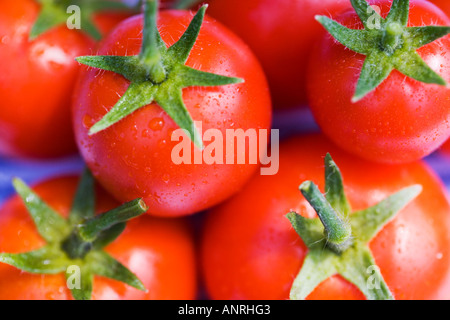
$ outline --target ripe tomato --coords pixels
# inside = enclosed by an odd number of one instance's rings
[[[239,189],[259,166],[255,164],[205,164],[173,164],[172,151],[179,141],[172,141],[172,133],[179,127],[158,104],[154,103],[143,107],[105,130],[90,136],[87,131],[113,107],[129,87],[130,82],[120,75],[91,68],[85,68],[80,76],[73,100],[73,117],[76,139],[82,155],[94,175],[106,190],[122,202],[143,197],[150,209],[151,214],[162,216],[178,216],[194,213],[221,202]],[[246,45],[230,31],[207,16],[187,61],[186,66],[217,74],[243,78],[246,83],[216,87],[190,87],[183,90],[183,100],[193,120],[202,122],[203,133],[210,129],[219,129],[224,138],[223,149],[225,154],[226,129],[270,129],[271,105],[267,83],[261,67]],[[142,41],[143,16],[139,15],[123,22],[102,41],[97,54],[134,55],[139,54]],[[158,26],[163,40],[167,46],[173,45],[181,36],[192,19],[192,13],[187,11],[163,10],[159,14]],[[250,148],[246,145],[247,155]]]
[[[371,163],[354,157],[341,151],[320,136],[301,136],[284,142],[280,147],[280,170],[276,176],[255,176],[240,193],[230,200],[212,210],[207,217],[202,240],[201,263],[207,290],[213,299],[287,299],[294,279],[302,265],[307,249],[285,216],[290,211],[295,211],[305,217],[311,218],[317,215],[298,190],[299,185],[306,180],[313,180],[323,192],[324,182],[323,158],[328,151],[342,171],[345,190],[353,210],[364,210],[401,189],[418,183],[424,187],[422,193],[381,230],[370,243],[370,248],[381,273],[396,299],[448,299],[450,295],[450,205],[440,181],[428,167],[420,162],[399,166],[390,166]],[[364,299],[361,291],[340,276],[332,276],[323,282],[309,295],[307,299]]]
[[[53,157],[75,152],[76,148],[73,136],[70,118],[70,99],[79,67],[74,59],[78,56],[91,53],[95,44],[93,40],[82,32],[75,30],[70,30],[65,26],[55,27],[40,35],[34,41],[29,41],[29,33],[37,18],[41,8],[36,1],[32,0],[0,1],[0,58],[1,62],[0,87],[0,155],[9,156]],[[101,32],[106,32],[121,19],[125,16],[118,13],[105,13],[96,15],[97,26]]]
[[[209,14],[223,23],[243,39],[249,45],[261,62],[268,78],[275,108],[282,108],[305,105],[307,101],[306,86],[306,73],[309,55],[311,47],[321,33],[321,27],[313,17],[318,14],[332,15],[349,6],[349,0],[327,0],[323,1],[311,0],[294,1],[290,0],[248,0],[244,1],[238,0],[209,0]]]
[[[450,16],[450,2],[446,0],[428,0],[438,6],[441,9],[449,16]]]
[[[146,293],[133,288],[123,283],[102,277],[95,277],[93,287],[93,299],[194,299],[196,295],[196,272],[194,247],[190,231],[183,222],[162,220],[145,216],[129,222],[125,230],[116,241],[106,247],[108,253],[130,269],[143,283],[148,290]],[[64,274],[48,275],[29,274],[8,265],[0,263],[0,300],[24,300],[35,299],[42,300],[53,299],[72,299],[71,291],[67,288]],[[17,195],[6,202],[0,210],[0,252],[19,253],[41,248],[45,243],[39,235],[33,222],[21,199]],[[40,197],[54,209],[65,216],[69,213],[77,184],[77,179],[73,177],[64,177],[50,180],[39,184],[33,189]],[[97,214],[114,208],[119,204],[102,190],[97,189]]]
[[[373,91],[357,103],[351,102],[365,57],[345,48],[328,34],[324,34],[311,54],[308,76],[310,106],[317,122],[325,134],[338,145],[349,152],[373,161],[392,163],[404,163],[420,159],[437,149],[450,136],[450,99],[449,101],[450,89],[444,86],[422,83],[406,76],[395,70]],[[450,37],[447,36],[420,48],[417,52],[427,64],[446,80],[450,82]],[[450,20],[431,3],[420,1],[411,1],[408,26],[450,25]],[[354,11],[349,11],[338,17],[338,22],[353,29],[363,28],[361,22]],[[386,17],[392,2],[383,0],[372,2],[381,8],[381,16]]]
[[[448,141],[442,145],[441,150],[446,153],[450,153],[450,141]]]
[[[94,23],[99,30],[99,31],[102,35],[106,35],[108,33],[117,25],[122,21],[130,17],[130,13],[126,12],[106,11],[102,11],[104,12],[100,12],[93,15],[93,19]]]

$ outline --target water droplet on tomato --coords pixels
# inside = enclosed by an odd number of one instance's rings
[[[163,118],[153,118],[149,123],[149,128],[155,131],[158,131],[162,129],[164,125],[164,121]]]
[[[162,148],[166,146],[167,141],[163,139],[164,140],[160,140],[158,144],[159,147]]]
[[[94,122],[91,116],[89,115],[85,115],[83,118],[82,122],[84,127],[87,129],[90,129],[94,124]]]
[[[142,131],[142,136],[143,138],[147,138],[149,135],[149,131],[150,130],[146,129]]]
[[[55,294],[54,292],[47,292],[45,296],[46,298],[46,300],[54,300],[56,299]]]

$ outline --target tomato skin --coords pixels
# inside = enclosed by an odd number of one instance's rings
[[[309,97],[311,109],[317,122],[325,134],[338,145],[349,152],[373,161],[391,163],[404,163],[418,160],[436,150],[450,135],[450,89],[443,86],[425,84],[407,77],[395,70],[381,85],[363,99],[356,103],[351,102],[365,57],[346,49],[329,35],[325,33],[311,55],[309,74]],[[448,36],[419,49],[418,52],[425,61],[447,81],[450,81],[450,37]],[[409,26],[436,25],[449,25],[450,21],[437,7],[425,1],[411,1]],[[349,11],[339,17],[338,21],[352,28],[363,28],[354,11]],[[390,1],[383,1],[370,2],[380,6],[383,16],[389,11]]]
[[[159,8],[162,9],[171,9],[175,3],[177,1],[171,0],[160,0],[159,3]]]
[[[289,211],[294,211],[306,217],[316,217],[315,212],[302,196],[298,188],[303,181],[312,180],[323,192],[324,184],[323,158],[328,151],[342,171],[345,189],[353,210],[361,210],[373,205],[404,187],[419,183],[424,187],[421,195],[397,215],[370,243],[370,247],[383,276],[396,299],[448,299],[450,294],[450,204],[440,180],[421,162],[398,166],[375,164],[356,158],[335,147],[320,135],[294,137],[280,145],[280,170],[276,176],[255,176],[240,193],[230,200],[212,210],[207,216],[201,246],[201,256],[202,270],[207,290],[212,299],[288,299],[290,287],[301,266],[307,250],[301,239],[296,233],[285,216]],[[364,299],[362,293],[354,286],[339,276],[333,276],[319,285],[307,299]]]
[[[445,153],[448,154],[450,154],[450,141],[445,142],[441,147],[440,150]]]
[[[196,267],[194,247],[191,231],[183,221],[165,220],[145,216],[129,222],[123,234],[105,249],[110,254],[135,273],[148,289],[147,294],[127,285],[107,278],[94,277],[93,299],[103,300],[116,299],[194,299],[196,295]],[[0,262],[0,300],[51,300],[72,299],[71,292],[67,289],[64,274],[50,275],[38,275],[26,273]],[[6,202],[0,209],[0,252],[20,253],[39,248],[45,244],[39,235],[21,199],[16,196]],[[78,179],[73,177],[62,177],[38,184],[34,189],[50,206],[67,218],[77,186]],[[97,214],[118,207],[118,203],[102,190],[97,189]]]
[[[172,132],[179,128],[157,104],[145,106],[102,132],[88,137],[88,129],[111,109],[129,86],[129,82],[123,77],[114,73],[85,68],[81,74],[75,91],[72,108],[76,138],[81,153],[94,175],[104,188],[122,202],[142,197],[150,208],[149,213],[160,216],[179,216],[194,213],[219,203],[233,194],[249,179],[259,165],[253,164],[187,164],[175,165],[171,158],[172,149],[180,142],[171,140]],[[246,45],[232,33],[207,16],[199,36],[187,62],[189,66],[213,73],[244,78],[246,83],[217,87],[191,87],[183,90],[183,100],[194,121],[202,121],[203,133],[212,128],[220,130],[224,138],[224,155],[226,129],[270,129],[271,105],[268,87],[261,67]],[[142,15],[128,19],[121,24],[100,44],[98,54],[134,55],[139,53],[141,44]],[[165,10],[160,12],[158,24],[163,39],[169,47],[181,36],[192,18],[192,13],[188,11]]]
[[[448,17],[449,16],[450,18],[450,2],[446,0],[428,0],[433,3],[446,13]]]
[[[322,27],[313,17],[318,14],[332,15],[351,5],[348,0],[326,0],[322,1],[312,0],[293,1],[289,0],[248,0],[244,1],[238,0],[209,0],[208,14],[222,22],[239,36],[249,45],[261,62],[269,80],[275,108],[283,108],[298,107],[307,103],[306,74],[310,49],[322,31]]]
[[[99,31],[103,36],[107,34],[117,26],[121,22],[131,16],[128,12],[114,11],[103,11],[105,12],[100,12],[93,15],[93,21]]]
[[[1,63],[0,84],[0,155],[7,156],[43,158],[56,157],[76,152],[70,117],[70,104],[73,87],[78,73],[79,67],[74,59],[78,56],[88,54],[92,52],[95,42],[85,34],[77,30],[70,30],[65,26],[56,27],[44,33],[31,42],[28,39],[29,33],[39,14],[40,7],[35,0],[0,1],[0,59]],[[119,14],[103,13],[97,15],[97,25],[102,32],[106,32],[124,16]]]

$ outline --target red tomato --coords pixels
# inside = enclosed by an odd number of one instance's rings
[[[106,11],[104,12],[96,13],[93,17],[94,23],[99,30],[99,31],[102,35],[106,35],[108,33],[116,26],[122,21],[130,17],[130,14],[126,12]]]
[[[172,132],[180,127],[155,103],[141,108],[104,131],[88,137],[88,129],[103,117],[117,102],[129,86],[129,81],[117,74],[86,67],[80,76],[73,100],[73,115],[76,138],[81,153],[96,178],[109,192],[122,201],[143,197],[150,209],[151,214],[162,216],[177,216],[189,214],[205,209],[222,201],[234,193],[247,181],[259,165],[253,164],[234,165],[230,164],[174,164],[171,158],[172,149],[180,142],[171,140]],[[270,129],[271,111],[270,97],[264,74],[256,59],[242,41],[221,25],[207,17],[186,65],[212,73],[243,78],[246,83],[217,87],[191,87],[183,90],[183,100],[194,121],[202,121],[203,133],[211,128],[220,130],[224,138],[223,150],[225,155],[226,129]],[[142,16],[136,16],[121,23],[100,45],[98,54],[135,55],[139,53],[142,39]],[[158,25],[163,39],[168,46],[173,45],[186,29],[192,18],[192,12],[165,10],[160,12]]]
[[[209,0],[209,14],[223,23],[241,37],[252,49],[261,62],[268,78],[275,108],[281,108],[304,105],[307,101],[306,86],[306,73],[308,62],[308,57],[311,47],[321,33],[321,26],[313,17],[318,14],[331,15],[351,5],[348,0],[304,0],[300,1],[284,0],[248,0],[244,1],[238,0]]]
[[[213,209],[207,217],[202,240],[201,263],[207,289],[212,299],[288,299],[291,286],[302,265],[307,249],[285,216],[288,212],[293,211],[310,218],[317,215],[299,191],[299,185],[306,180],[311,180],[324,190],[324,175],[323,158],[329,151],[342,172],[346,193],[353,210],[363,210],[377,203],[401,189],[416,184],[423,185],[423,192],[396,216],[370,243],[370,248],[385,280],[396,299],[450,299],[450,205],[440,181],[428,167],[420,162],[399,166],[390,166],[370,163],[342,152],[320,136],[304,136],[291,139],[280,146],[280,170],[276,176],[255,176],[240,193],[227,202]],[[324,281],[309,295],[308,299],[364,299],[362,293],[354,286],[339,276],[334,276]]]
[[[52,157],[69,154],[76,151],[70,120],[70,98],[79,68],[74,59],[78,56],[91,53],[95,44],[93,40],[80,31],[68,29],[64,26],[54,28],[42,34],[33,41],[29,41],[29,33],[38,16],[40,8],[36,1],[30,0],[18,0],[14,1],[0,1],[0,58],[1,62],[0,85],[0,154],[8,156]],[[98,27],[103,32],[107,32],[124,15],[107,13],[97,16]]]
[[[441,150],[446,153],[450,153],[450,141],[448,141],[442,145]]]
[[[438,6],[441,9],[449,16],[450,16],[450,2],[447,0],[428,0]]]
[[[196,295],[196,271],[194,247],[190,231],[181,221],[169,221],[145,216],[129,222],[125,230],[116,241],[105,248],[108,253],[130,269],[141,280],[148,290],[147,294],[120,282],[101,277],[95,277],[93,287],[93,299],[194,299]],[[0,300],[23,300],[36,299],[40,300],[55,299],[72,299],[72,295],[66,285],[66,280],[64,274],[51,275],[40,275],[25,273],[11,266],[0,263]],[[15,196],[4,204],[0,210],[0,252],[19,253],[41,248],[45,243],[39,235],[33,222],[21,199]],[[65,216],[69,213],[77,185],[77,178],[57,178],[37,185],[33,190],[47,203],[58,212]],[[98,190],[97,205],[97,212],[102,213],[119,205],[103,191]]]
[[[405,76],[395,69],[384,82],[363,99],[356,103],[351,102],[365,57],[345,48],[328,34],[324,34],[311,55],[308,79],[310,105],[316,120],[324,133],[338,145],[349,152],[373,161],[392,163],[403,163],[417,160],[436,150],[450,135],[450,89],[444,86],[426,84]],[[416,50],[426,63],[443,77],[446,81],[450,81],[450,37],[447,36]],[[439,25],[450,25],[450,20],[431,3],[416,0],[411,2],[408,26]],[[339,16],[338,21],[346,26],[356,29],[363,26],[353,10]],[[390,9],[391,1],[374,1],[381,9],[381,13],[384,18]]]

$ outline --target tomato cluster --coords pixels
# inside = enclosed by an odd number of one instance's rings
[[[6,159],[44,159],[57,166],[61,158],[77,152],[86,168],[80,177],[62,176],[43,181],[31,188],[19,178],[12,179],[17,194],[0,207],[0,299],[197,299],[200,278],[210,299],[450,299],[450,202],[442,181],[422,159],[439,149],[450,136],[450,8],[445,0],[279,0],[177,0],[145,0],[134,8],[119,0],[73,0],[55,1],[18,0],[0,2],[0,156]],[[289,135],[290,131],[301,131],[309,111],[321,133]],[[280,130],[285,141],[278,143]]]

